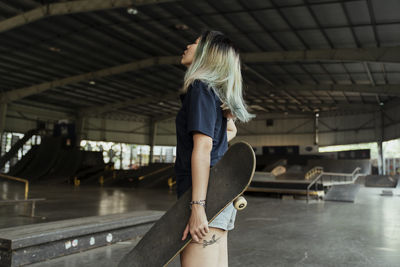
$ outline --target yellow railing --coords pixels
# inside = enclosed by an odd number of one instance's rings
[[[305,175],[305,179],[308,180],[309,180],[323,172],[323,167],[322,167],[316,166],[318,167],[315,167],[308,171]]]
[[[28,198],[29,190],[29,181],[26,179],[15,177],[10,176],[2,174],[0,174],[0,178],[2,178],[15,181],[21,182],[25,183],[25,200],[29,199]]]
[[[171,178],[168,178],[168,185],[170,190],[172,190],[173,187],[176,183],[177,182],[173,180],[173,177],[169,177]]]

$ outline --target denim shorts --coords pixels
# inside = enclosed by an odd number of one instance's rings
[[[232,203],[226,207],[209,225],[209,227],[218,228],[229,231],[233,229],[234,229],[234,224],[236,216],[237,211],[234,207]]]

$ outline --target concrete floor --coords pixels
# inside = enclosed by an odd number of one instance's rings
[[[124,188],[119,188],[81,187],[75,188],[70,185],[61,185],[57,186],[31,186],[29,196],[29,198],[45,198],[46,200],[37,202],[35,212],[36,218],[32,218],[19,215],[29,215],[32,207],[24,202],[17,205],[6,205],[0,206],[0,228],[36,223],[91,216],[103,215],[120,213],[138,210],[166,210],[175,202],[176,198],[175,193],[164,190],[140,190]],[[0,182],[0,199],[24,199],[24,187],[20,184]]]
[[[380,195],[383,189],[362,187],[354,203],[347,203],[314,201],[307,205],[304,200],[286,200],[270,198],[258,195],[250,195],[246,197],[249,202],[248,208],[237,214],[236,229],[229,233],[229,254],[231,267],[242,266],[400,266],[400,191],[391,197],[384,197]],[[175,200],[175,195],[164,191],[121,189],[82,188],[76,189],[64,186],[56,188],[32,187],[32,197],[45,197],[49,200],[38,204],[37,213],[48,218],[46,220],[18,217],[18,208],[0,206],[0,227],[62,219],[122,212],[133,210],[148,209],[166,210]],[[95,267],[106,266],[114,266],[139,240],[133,240],[36,264],[30,266],[91,266]],[[168,266],[176,267],[180,265],[177,260]]]

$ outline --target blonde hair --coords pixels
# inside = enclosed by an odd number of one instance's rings
[[[246,122],[256,116],[247,112],[247,107],[243,99],[242,85],[241,64],[238,51],[235,47],[230,39],[220,32],[214,31],[206,31],[201,35],[199,43],[195,52],[193,60],[185,74],[183,88],[183,92],[187,91],[189,87],[195,80],[199,80],[207,84],[209,88],[212,88],[223,104],[222,109],[229,109],[233,115],[242,122]]]

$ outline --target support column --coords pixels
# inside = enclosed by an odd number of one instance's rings
[[[384,112],[382,108],[380,111],[380,135],[379,150],[379,154],[382,164],[382,174],[385,175],[386,173],[386,167],[383,148],[384,132]]]
[[[7,104],[5,103],[0,103],[0,141],[2,140],[5,129],[5,125],[7,110]],[[2,151],[6,148],[1,147],[2,144],[0,142],[0,152],[4,152]]]
[[[319,114],[320,113],[316,112],[314,118],[314,145],[318,145],[319,143]]]
[[[123,168],[123,147],[121,142],[120,144],[120,170],[124,169]]]
[[[5,103],[0,103],[0,134],[4,134],[3,133],[5,129],[5,125],[7,110],[7,104]]]
[[[149,163],[153,163],[154,159],[154,147],[156,143],[157,127],[157,122],[153,119],[151,119],[150,124],[150,134],[149,138],[150,142],[150,152]]]
[[[385,171],[385,162],[383,150],[384,130],[384,114],[382,109],[381,109],[375,113],[375,133],[377,142],[378,150],[378,170],[380,175],[384,175]]]
[[[378,146],[378,167],[379,173],[380,175],[384,175],[384,165],[383,148],[383,144],[382,140],[378,140],[377,144]]]
[[[85,117],[79,116],[79,114],[76,118],[75,122],[76,126],[76,146],[79,147],[80,147],[80,143],[82,139],[84,136],[84,129]]]

